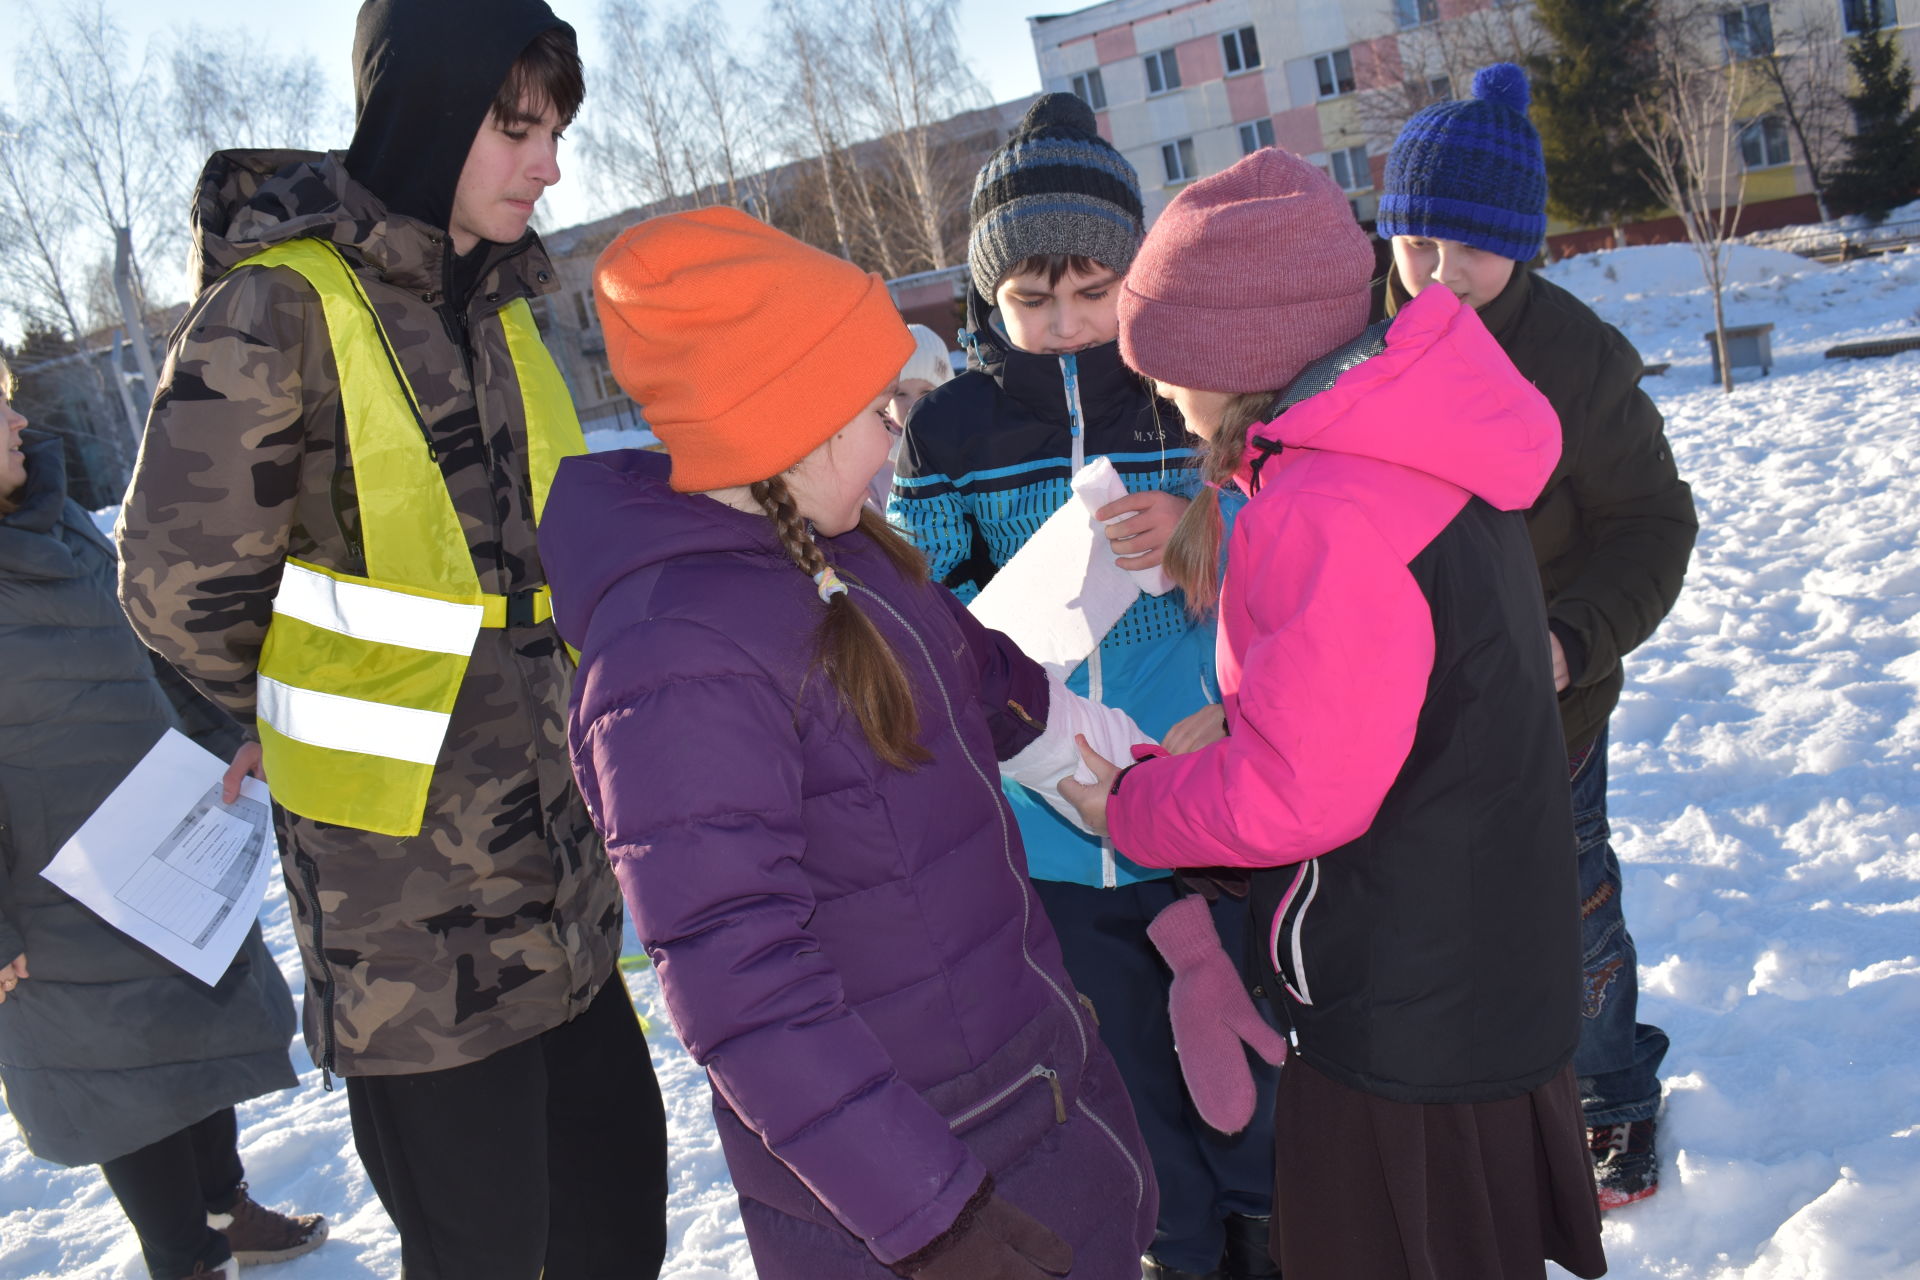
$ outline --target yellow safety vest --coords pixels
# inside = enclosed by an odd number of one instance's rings
[[[301,238],[270,248],[238,265],[286,266],[306,279],[320,299],[339,376],[343,415],[354,467],[366,577],[287,559],[258,667],[257,717],[265,772],[276,800],[289,811],[309,819],[399,837],[419,834],[436,763],[479,631],[508,625],[508,597],[484,593],[439,465],[429,452],[418,403],[361,284],[334,245]],[[525,414],[536,524],[562,457],[586,452],[572,401],[523,298],[500,312]],[[533,621],[551,618],[550,598],[542,586],[534,602]]]

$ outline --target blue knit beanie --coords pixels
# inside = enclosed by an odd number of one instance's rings
[[[1378,205],[1377,230],[1382,237],[1404,235],[1456,241],[1525,263],[1540,253],[1546,229],[1546,178],[1540,138],[1526,114],[1531,95],[1525,73],[1513,63],[1495,63],[1475,73],[1471,99],[1430,105],[1408,121],[1393,145],[1384,173],[1384,193]]]
[[[969,265],[974,285],[988,299],[1010,268],[1032,256],[1061,254],[1084,256],[1122,274],[1128,269],[1144,235],[1143,208],[1136,171],[1098,132],[1094,111],[1073,94],[1043,94],[977,175],[970,206]]]

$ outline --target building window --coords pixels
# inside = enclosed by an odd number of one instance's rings
[[[1259,67],[1262,63],[1254,28],[1248,26],[1237,30],[1224,33],[1221,38],[1226,73],[1230,74]]]
[[[1072,92],[1095,110],[1105,109],[1107,105],[1101,71],[1096,68],[1084,73],[1072,75]]]
[[[1426,91],[1427,100],[1431,103],[1449,101],[1453,99],[1454,95],[1450,76],[1444,74],[1439,76],[1430,78],[1427,82]]]
[[[1788,165],[1791,161],[1788,133],[1784,122],[1777,116],[1768,116],[1747,125],[1741,132],[1739,140],[1744,167],[1750,170]]]
[[[1192,138],[1185,138],[1161,146],[1167,184],[1188,182],[1198,176]]]
[[[625,398],[624,390],[609,367],[601,366],[596,369],[598,397],[601,402]]]
[[[1846,33],[1852,35],[1898,24],[1896,0],[1841,0],[1843,24]]]
[[[593,314],[588,301],[587,294],[583,291],[575,291],[571,296],[574,304],[575,314],[577,322],[576,327],[582,331],[592,328]]]
[[[1333,97],[1353,92],[1355,88],[1350,51],[1345,48],[1314,57],[1314,63],[1318,84],[1319,96],[1323,98]]]
[[[1331,153],[1332,175],[1339,186],[1347,192],[1370,191],[1374,186],[1366,146],[1360,145]]]
[[[1771,54],[1774,47],[1769,3],[1749,4],[1722,12],[1720,16],[1723,39],[1729,60],[1742,61]]]
[[[1149,95],[1162,93],[1181,87],[1181,81],[1174,50],[1168,49],[1146,55],[1144,59],[1147,77]]]
[[[1395,0],[1395,8],[1399,26],[1403,28],[1415,27],[1436,21],[1438,17],[1437,0]]]
[[[1258,120],[1240,124],[1238,130],[1243,155],[1249,155],[1260,149],[1275,146],[1275,139],[1272,118],[1263,118]]]

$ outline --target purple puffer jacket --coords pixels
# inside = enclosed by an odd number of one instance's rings
[[[562,633],[583,654],[568,726],[575,771],[660,980],[677,1033],[711,1077],[717,1122],[761,1278],[876,1277],[944,1232],[990,1171],[999,1191],[1074,1245],[1080,1280],[1134,1277],[1152,1233],[1158,1195],[1125,1091],[1064,971],[1055,938],[1027,884],[1024,852],[998,784],[996,764],[1036,736],[1008,703],[1045,717],[1045,675],[1001,634],[982,629],[945,589],[908,582],[863,533],[821,542],[916,684],[922,740],[934,759],[911,773],[882,766],[825,678],[808,670],[822,605],[811,582],[784,554],[767,519],[669,490],[664,457],[634,450],[570,459],[561,466],[541,534]]]

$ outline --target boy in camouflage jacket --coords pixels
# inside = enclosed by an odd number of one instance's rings
[[[369,0],[357,35],[359,125],[348,153],[222,152],[210,159],[194,202],[194,265],[201,294],[175,333],[120,527],[122,602],[141,637],[244,724],[255,722],[258,662],[286,559],[362,575],[356,494],[374,482],[356,475],[343,420],[340,377],[316,290],[288,267],[236,264],[282,241],[316,237],[342,251],[414,394],[484,592],[513,596],[541,587],[523,401],[499,312],[552,287],[553,267],[527,222],[543,188],[558,180],[557,137],[582,96],[573,33],[539,0]],[[516,1279],[656,1275],[664,1249],[664,1120],[646,1046],[615,966],[623,928],[618,889],[570,775],[563,728],[573,666],[549,621],[480,631],[437,759],[419,835],[393,838],[275,810],[297,937],[306,971],[305,1034],[316,1065],[345,1077],[362,1162],[401,1232],[407,1276]],[[231,776],[260,758],[250,745]]]

